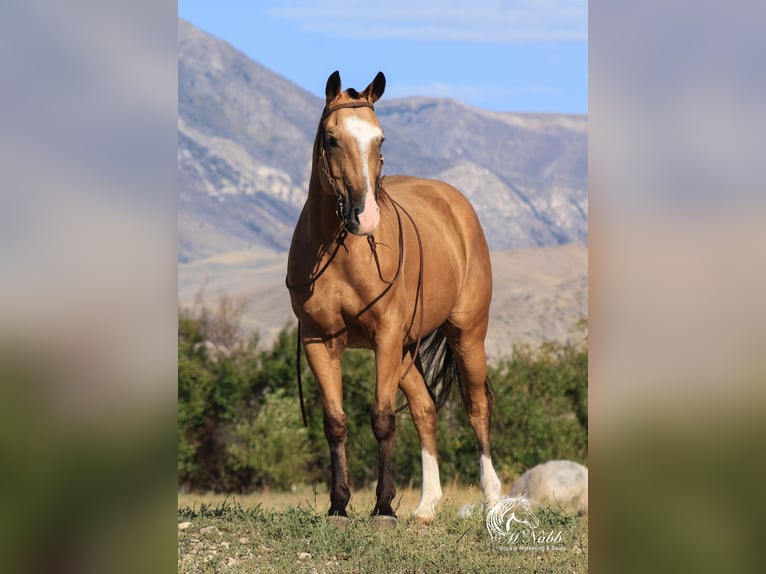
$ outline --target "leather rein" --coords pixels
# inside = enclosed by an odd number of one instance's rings
[[[420,314],[417,338],[411,361],[400,380],[406,377],[416,362],[422,341],[424,310],[423,264],[424,257],[421,234],[412,216],[402,205],[391,197],[382,185],[383,178],[379,175],[376,182],[375,195],[389,201],[393,207],[397,218],[399,250],[397,269],[391,280],[384,279],[373,235],[368,235],[367,240],[374,258],[380,280],[390,287],[397,280],[403,267],[404,247],[404,235],[400,212],[405,214],[412,225],[418,241],[419,253],[419,268],[415,307],[408,331],[412,328],[419,305]],[[318,136],[320,148],[319,153],[323,163],[322,169],[337,198],[336,212],[342,224],[334,241],[335,247],[331,255],[322,267],[304,283],[292,285],[285,279],[286,288],[291,291],[309,288],[321,277],[331,264],[348,235],[344,213],[344,198],[330,172],[324,142],[324,120],[332,113],[339,109],[350,108],[368,107],[374,111],[374,105],[366,100],[342,103],[326,108],[320,119],[320,132]],[[300,360],[301,350],[301,324],[299,319],[297,333],[296,358],[297,380],[302,419],[304,427],[308,427],[303,394]],[[381,154],[381,164],[384,159]]]

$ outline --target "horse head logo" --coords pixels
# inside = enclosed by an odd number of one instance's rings
[[[539,521],[533,512],[531,504],[525,496],[521,495],[500,500],[499,502],[488,511],[486,518],[486,526],[492,538],[501,540],[506,539],[510,539],[514,533],[522,527],[530,529],[535,529],[539,527]]]

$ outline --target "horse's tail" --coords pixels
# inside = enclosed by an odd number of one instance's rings
[[[417,360],[416,366],[424,379],[429,393],[438,411],[449,400],[454,387],[457,386],[462,398],[463,390],[454,354],[448,343],[445,335],[437,329],[422,340]],[[492,409],[494,394],[490,381],[486,378],[485,387],[490,410]],[[406,410],[408,404],[406,403],[396,411]]]

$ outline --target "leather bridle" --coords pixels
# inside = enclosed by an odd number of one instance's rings
[[[331,114],[340,109],[349,108],[358,108],[365,107],[374,110],[373,104],[364,100],[339,103],[333,106],[326,107],[320,119],[320,124],[318,137],[319,145],[319,153],[322,163],[322,170],[329,184],[336,196],[336,213],[346,229],[348,225],[345,215],[345,205],[346,201],[350,201],[347,196],[343,194],[337,185],[334,177],[332,177],[329,167],[325,145],[326,134],[324,122]],[[379,193],[381,178],[379,173],[376,179],[374,191],[376,199]],[[382,153],[380,157],[382,166],[384,160]]]

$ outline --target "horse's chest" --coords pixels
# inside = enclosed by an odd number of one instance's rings
[[[339,298],[330,293],[315,290],[309,298],[303,303],[302,308],[303,312],[311,321],[317,325],[330,328],[337,323],[340,315],[341,307],[339,303]]]
[[[329,282],[323,285],[318,284],[311,296],[303,302],[303,311],[313,323],[329,331],[335,331],[341,328],[359,325],[365,325],[370,322],[376,320],[390,308],[390,298],[380,290],[372,290],[357,286]]]

